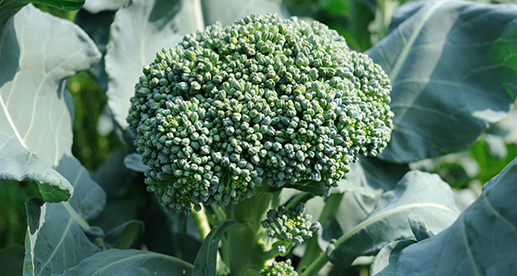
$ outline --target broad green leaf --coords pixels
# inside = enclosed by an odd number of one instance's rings
[[[116,149],[100,165],[96,170],[92,177],[103,189],[106,193],[109,199],[114,199],[123,195],[127,190],[129,185],[134,182],[139,174],[136,172],[127,168],[124,164],[125,153],[123,149]]]
[[[82,70],[89,69],[100,57],[99,52],[85,33],[72,23],[44,13],[29,5],[17,14],[8,27],[1,45],[0,62],[0,181],[24,181],[38,184],[43,198],[50,202],[65,201],[72,195],[73,189],[68,180],[55,170],[63,158],[71,156],[72,134],[72,120],[73,106],[64,79]]]
[[[74,10],[78,9],[84,5],[85,1],[86,0],[34,0],[29,2],[34,3],[41,4],[45,5],[65,10]]]
[[[66,269],[77,265],[81,260],[90,256],[100,251],[99,247],[90,242],[84,231],[89,229],[88,225],[74,210],[68,202],[64,203],[44,203],[40,198],[34,198],[26,202],[26,206],[28,219],[28,230],[26,235],[25,246],[24,275],[50,275],[54,273],[61,273]]]
[[[332,190],[346,192],[337,212],[333,213],[337,223],[332,227],[340,227],[342,232],[346,232],[363,220],[369,214],[373,211],[377,199],[385,192],[394,189],[396,185],[410,168],[405,164],[397,164],[383,161],[377,158],[361,158],[359,162],[351,164],[351,171],[345,175],[345,178],[340,181],[338,188]],[[341,236],[328,236],[325,240],[328,242],[323,242],[324,234],[320,240],[320,244],[324,250],[328,244],[329,238],[338,238]]]
[[[398,263],[398,275],[517,275],[517,261],[517,210],[515,206],[515,200],[517,196],[517,159],[513,160],[502,172],[487,183],[482,194],[451,226],[435,236],[408,247],[402,251]]]
[[[140,221],[135,220],[131,220],[115,228],[106,234],[105,243],[109,248],[126,249],[130,248],[130,247],[136,238],[143,233],[144,229],[144,224]]]
[[[373,211],[368,217],[345,234],[327,249],[327,255],[330,261],[335,264],[347,266],[351,264],[356,257],[375,254],[385,245],[391,241],[413,237],[407,218],[410,213],[419,214],[425,221],[430,231],[437,233],[449,226],[457,217],[459,212],[455,205],[449,185],[441,180],[438,175],[416,171],[412,171],[407,173],[392,191],[385,192],[378,200]]]
[[[229,220],[225,220],[220,222],[215,226],[211,230],[203,242],[194,263],[194,270],[192,276],[216,275],[217,252],[218,252],[220,239],[223,233],[227,228],[239,222],[230,220]]]
[[[0,0],[0,43],[1,43],[3,35],[4,30],[13,16],[18,12],[26,5],[30,3],[34,3],[46,5],[65,10],[73,10],[78,9],[84,4],[85,0]]]
[[[111,249],[106,251],[100,252],[84,260],[76,266],[65,271],[61,276],[82,275],[113,276],[115,275],[122,276],[161,275],[191,275],[192,271],[192,265],[180,259],[154,252],[130,249],[125,250]]]
[[[387,148],[379,157],[384,160],[401,163],[408,163],[466,149],[474,143],[487,128],[489,124],[495,122],[504,117],[516,99],[517,61],[515,54],[517,50],[517,28],[514,22],[517,17],[517,5],[497,5],[481,4],[463,1],[422,1],[419,5],[411,4],[415,10],[404,11],[412,14],[392,31],[388,36],[367,52],[370,57],[384,68],[389,75],[393,87],[391,107],[395,114],[392,138]]]
[[[141,75],[143,66],[153,61],[156,56],[156,52],[165,47],[174,47],[180,42],[184,35],[194,32],[218,21],[225,25],[232,23],[236,19],[252,14],[281,12],[281,1],[277,0],[237,1],[224,0],[206,1],[199,0],[185,1],[177,0],[173,1],[153,0],[148,1],[140,0],[131,0],[117,12],[110,31],[110,39],[107,50],[106,59],[106,70],[109,79],[107,96],[110,108],[119,127],[124,131],[128,126],[126,119],[130,105],[129,99],[134,95],[134,85],[138,82]]]
[[[282,189],[285,188],[291,188],[296,189],[303,192],[308,192],[318,196],[324,196],[328,195],[329,191],[325,189],[323,189],[321,183],[317,181],[309,180],[302,180],[292,184],[288,183],[283,186]]]
[[[332,194],[324,200],[317,198],[311,199],[307,204],[309,212],[316,218],[320,216],[318,220],[322,225],[322,231],[318,237],[318,242],[322,250],[326,249],[332,239],[337,239],[365,219],[367,215],[371,213],[378,197],[384,192],[394,189],[397,183],[410,168],[405,164],[398,164],[386,162],[376,158],[361,158],[359,162],[351,164],[351,169],[339,183],[338,187],[331,190]],[[337,202],[339,206],[330,207],[334,204],[329,204],[329,200],[332,202]],[[336,199],[337,193],[340,193],[341,198]]]
[[[115,11],[122,7],[128,0],[89,0],[84,3],[83,9],[86,9],[89,13],[96,14],[102,12],[111,11]],[[94,22],[90,22],[94,24],[96,23]]]
[[[370,267],[370,276],[394,276],[398,275],[397,270],[397,263],[400,256],[401,250],[412,244],[417,242],[413,240],[400,240],[391,242],[384,246],[375,257]]]
[[[139,172],[144,172],[150,168],[148,166],[143,164],[141,155],[137,153],[131,153],[124,158],[124,163],[125,167],[134,171]]]
[[[73,189],[75,195],[68,202],[57,204],[44,203],[42,199],[34,199],[27,202],[28,229],[25,246],[24,275],[48,275],[61,272],[65,269],[75,265],[82,259],[98,251],[98,247],[92,244],[86,236],[85,231],[91,230],[85,220],[96,217],[103,207],[106,194],[92,181],[88,173],[71,154],[73,105],[69,94],[65,89],[65,79],[78,71],[87,69],[98,60],[100,56],[93,43],[84,32],[72,23],[41,12],[29,4],[17,14],[12,21],[2,43],[0,85],[2,108],[1,113],[6,119],[2,120],[0,153],[3,164],[9,164],[2,167],[2,180],[20,180],[34,182],[55,178],[66,182],[68,193],[66,197],[59,193],[43,194],[44,199],[67,199]],[[30,156],[38,162],[27,162],[19,156]],[[59,183],[49,181],[46,185],[56,187]],[[16,179],[15,175],[22,175],[23,179]]]
[[[94,14],[84,7],[78,11],[75,17],[74,22],[86,32],[96,44],[103,57],[94,67],[90,68],[89,72],[97,82],[97,83],[102,90],[106,92],[108,84],[108,77],[105,68],[105,61],[104,57],[106,53],[106,48],[108,43],[110,26],[115,18],[115,11],[106,11]],[[90,4],[90,1],[86,2]]]
[[[90,177],[88,173],[75,158],[64,156],[56,168],[65,178],[70,179],[75,191],[74,196],[66,203],[44,203],[41,199],[35,198],[26,202],[28,222],[28,230],[26,235],[25,248],[24,275],[48,275],[61,273],[66,269],[77,265],[82,259],[86,258],[99,251],[99,247],[92,243],[87,235],[94,234],[94,230],[86,221],[94,218],[101,212],[104,207],[106,197],[104,192]]]

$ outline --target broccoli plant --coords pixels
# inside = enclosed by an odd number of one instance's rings
[[[27,225],[24,251],[13,247],[0,251],[0,262],[8,274],[39,275],[307,275],[359,274],[358,270],[369,270],[371,275],[505,275],[516,274],[517,216],[515,209],[517,165],[512,155],[504,164],[508,166],[484,185],[470,201],[436,174],[426,171],[425,163],[465,151],[490,132],[492,139],[508,139],[513,128],[499,123],[511,110],[516,99],[517,63],[515,56],[517,4],[479,4],[466,1],[409,1],[395,11],[388,26],[389,7],[364,1],[326,1],[312,19],[306,15],[310,8],[296,7],[295,1],[156,1],[152,0],[106,1],[34,1],[43,10],[67,9],[74,23],[42,12],[27,1],[16,0],[0,3],[0,183],[4,191],[35,184],[41,195],[25,201]],[[79,113],[75,113],[71,94],[85,93],[81,86],[106,92],[106,106],[92,137],[114,134],[122,147],[110,149],[109,158],[86,169],[71,152],[74,116],[95,117],[77,101]],[[87,69],[89,82],[81,83],[67,78]],[[365,53],[355,51],[372,43],[363,39],[381,39]],[[336,24],[336,18],[352,13],[345,25]],[[88,151],[83,148],[76,155],[87,159]],[[76,138],[87,130],[75,129]]]

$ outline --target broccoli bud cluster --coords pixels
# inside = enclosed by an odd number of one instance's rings
[[[254,195],[257,188],[266,185],[277,188],[283,187],[286,183],[292,186],[302,181],[317,181],[326,192],[349,170],[349,164],[357,160],[359,155],[375,155],[385,148],[390,138],[393,114],[388,106],[391,87],[387,75],[365,55],[350,50],[342,37],[319,22],[308,24],[295,18],[284,20],[277,15],[254,15],[238,20],[226,28],[216,24],[186,36],[178,46],[159,51],[154,62],[143,68],[143,75],[135,87],[127,120],[130,129],[135,135],[135,147],[149,169],[145,173],[148,190],[155,192],[166,209],[189,214],[192,207],[199,209],[201,203],[235,204]]]
[[[261,276],[298,276],[298,274],[291,265],[292,264],[290,259],[285,260],[287,261],[282,261],[278,262],[274,261],[271,265],[267,265],[259,272]]]
[[[266,220],[261,221],[262,227],[268,229],[266,234],[270,237],[279,240],[275,243],[278,253],[285,254],[295,245],[300,245],[307,239],[311,238],[314,232],[318,231],[321,227],[319,222],[311,222],[312,216],[309,214],[304,213],[304,204],[300,202],[295,205],[295,207],[291,207],[286,210],[284,206],[280,206],[277,210],[272,209],[268,211]]]

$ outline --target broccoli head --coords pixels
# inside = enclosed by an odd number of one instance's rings
[[[282,261],[278,262],[274,261],[269,265],[265,265],[265,267],[259,272],[261,276],[298,276],[298,274],[295,270],[291,265],[292,264],[290,259],[285,260],[287,261]]]
[[[268,211],[266,220],[261,221],[261,226],[267,229],[267,235],[271,238],[278,240],[274,245],[280,254],[285,255],[293,246],[302,244],[306,239],[310,239],[313,235],[313,232],[318,231],[321,227],[320,222],[311,222],[312,216],[304,212],[305,207],[303,203],[299,202],[293,207],[286,209],[284,206],[280,206],[277,210],[272,209]]]
[[[294,17],[283,21],[278,15],[253,15],[241,19],[226,27],[216,24],[186,36],[176,47],[162,49],[151,64],[143,68],[143,75],[135,87],[127,120],[130,129],[135,135],[135,145],[148,169],[145,173],[148,190],[155,192],[166,209],[189,213],[193,206],[197,211],[202,203],[235,204],[254,195],[258,187],[267,186],[278,188],[311,181],[319,183],[324,191],[328,190],[349,171],[349,164],[357,160],[359,155],[375,155],[385,148],[390,138],[393,114],[388,106],[391,87],[387,75],[367,56],[349,49],[344,39],[325,25],[315,21],[309,24]]]

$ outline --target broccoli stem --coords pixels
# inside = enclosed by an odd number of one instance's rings
[[[264,264],[271,257],[267,253],[271,248],[271,244],[266,243],[268,239],[265,231],[260,222],[266,218],[266,214],[269,209],[277,208],[279,204],[279,196],[280,192],[271,193],[265,188],[257,190],[256,195],[235,205],[231,205],[224,207],[228,219],[232,219],[247,224],[241,227],[231,227],[225,233],[222,240],[222,257],[224,261],[230,269],[230,275],[259,275],[258,271],[263,268]]]
[[[317,275],[318,272],[327,264],[328,260],[325,252],[322,252],[306,269],[298,276],[306,276]]]
[[[203,242],[205,238],[209,233],[211,229],[206,215],[205,210],[203,207],[199,212],[194,211],[193,213],[192,211],[193,218],[200,237],[201,242]]]

